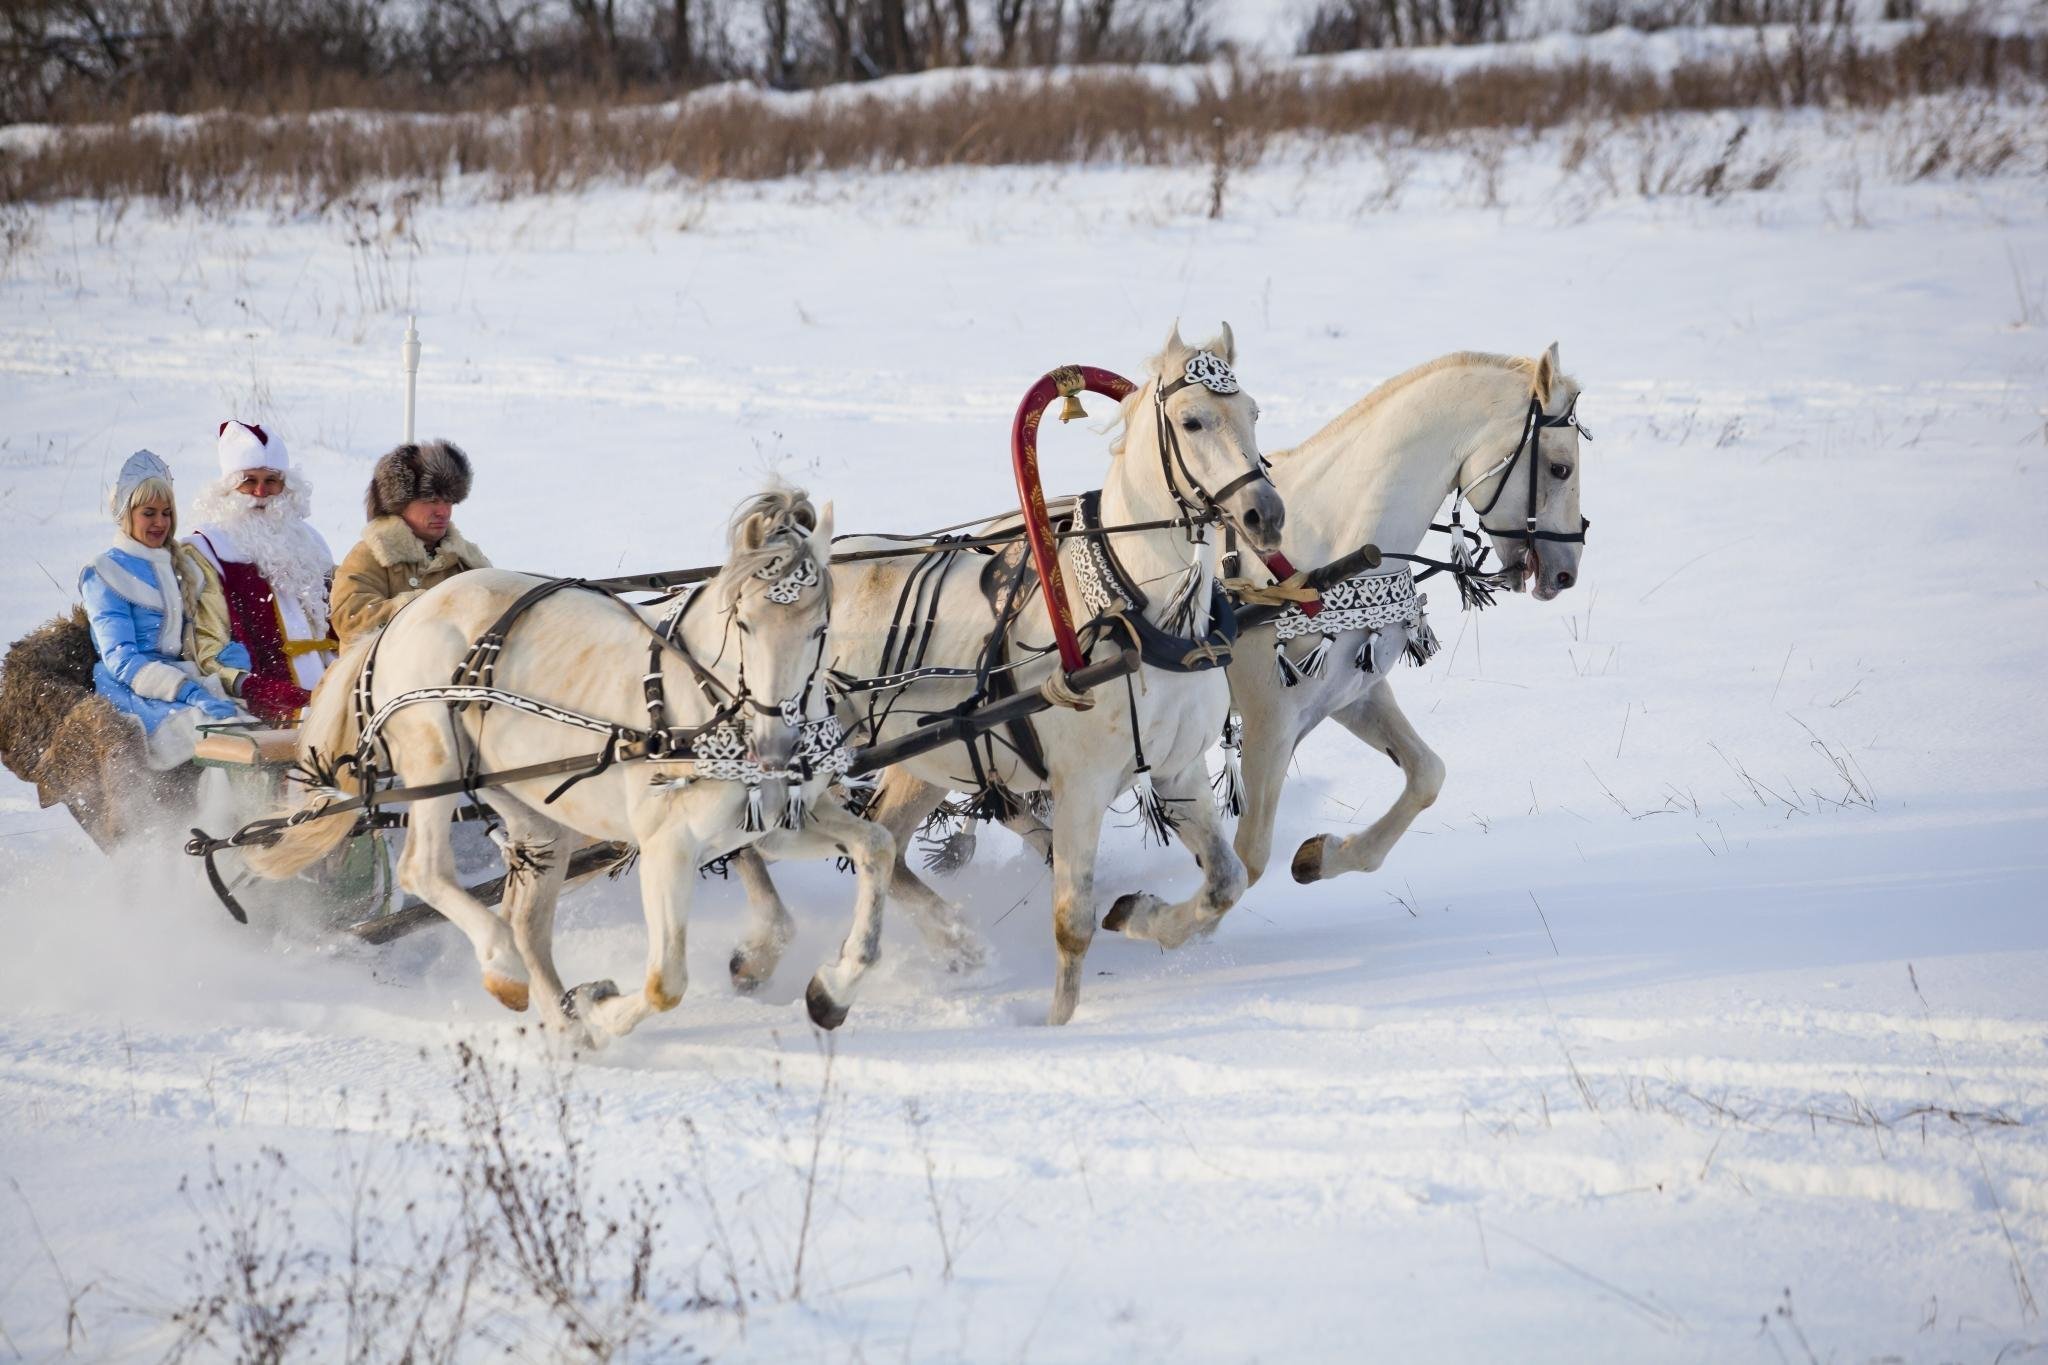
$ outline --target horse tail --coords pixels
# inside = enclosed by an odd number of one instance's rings
[[[357,682],[376,638],[374,634],[350,647],[323,676],[304,713],[300,730],[300,771],[294,776],[307,785],[297,802],[272,813],[272,818],[296,820],[269,846],[247,845],[245,865],[257,875],[274,879],[292,876],[319,861],[342,843],[353,829],[355,821],[344,814],[320,818],[317,812],[360,790],[360,780],[352,767],[342,762],[354,753],[359,733],[354,698]]]

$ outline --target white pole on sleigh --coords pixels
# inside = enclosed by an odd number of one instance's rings
[[[403,442],[411,445],[415,440],[416,383],[421,351],[420,338],[416,328],[416,315],[409,315],[401,349],[402,360],[405,376],[405,384]]]

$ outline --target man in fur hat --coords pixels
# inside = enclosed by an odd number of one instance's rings
[[[451,521],[452,506],[466,499],[472,482],[471,464],[463,452],[445,440],[398,446],[378,461],[366,496],[367,523],[361,540],[346,555],[334,580],[330,616],[343,647],[382,627],[406,602],[460,572],[490,565],[481,551],[458,532]]]
[[[309,523],[311,487],[293,466],[283,440],[259,425],[229,419],[217,428],[218,479],[202,490],[193,504],[198,526],[190,541],[219,574],[228,606],[233,639],[247,646],[253,666],[239,682],[238,696],[261,718],[274,725],[291,725],[338,649],[328,623],[328,594],[335,563],[325,539]]]

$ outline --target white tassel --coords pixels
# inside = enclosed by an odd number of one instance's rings
[[[1455,574],[1462,576],[1473,571],[1475,567],[1470,550],[1470,544],[1462,527],[1454,517],[1450,534],[1451,543],[1450,560]]]
[[[762,793],[758,782],[747,783],[745,808],[740,826],[744,832],[753,833],[763,832],[767,829]]]
[[[1240,757],[1242,742],[1242,719],[1239,713],[1232,711],[1225,722],[1221,742],[1223,753],[1222,770],[1214,784],[1218,793],[1219,809],[1234,818],[1242,816],[1245,806]]]
[[[781,828],[792,831],[802,830],[807,814],[803,780],[793,776],[786,780],[785,800],[781,814]]]
[[[1149,767],[1138,769],[1133,789],[1141,827],[1164,846],[1171,842],[1174,821],[1154,787]]]
[[[1440,649],[1440,644],[1424,613],[1418,613],[1415,622],[1411,625],[1406,650],[1414,666],[1421,667]]]
[[[1285,642],[1276,639],[1274,649],[1276,667],[1280,681],[1284,687],[1291,688],[1297,686],[1300,680],[1300,671],[1287,654]]]
[[[1368,674],[1377,674],[1376,653],[1382,635],[1378,628],[1371,628],[1354,659],[1355,666],[1361,671]]]
[[[1323,635],[1316,646],[1297,665],[1300,674],[1309,678],[1321,678],[1325,670],[1334,640],[1331,635]]]

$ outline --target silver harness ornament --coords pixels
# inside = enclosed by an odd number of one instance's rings
[[[1321,589],[1322,610],[1311,618],[1297,604],[1289,604],[1273,621],[1276,668],[1284,685],[1294,687],[1302,677],[1321,677],[1337,635],[1358,629],[1368,633],[1352,662],[1361,672],[1378,673],[1376,654],[1384,630],[1398,624],[1405,632],[1404,646],[1412,663],[1420,667],[1440,648],[1426,617],[1426,599],[1417,594],[1410,570],[1362,573]],[[1306,635],[1321,635],[1321,642],[1299,661],[1291,659],[1285,651],[1287,641]]]

